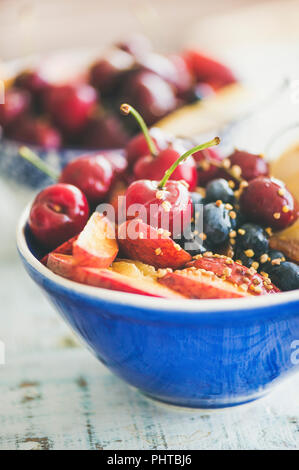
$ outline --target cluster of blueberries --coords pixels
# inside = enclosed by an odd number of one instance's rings
[[[299,289],[299,266],[286,260],[283,253],[269,248],[269,233],[263,226],[246,221],[246,215],[240,212],[233,190],[225,179],[220,178],[212,181],[207,185],[205,197],[198,193],[191,193],[194,210],[194,217],[188,234],[176,241],[193,256],[209,251],[219,253],[226,246],[230,244],[234,252],[233,259],[241,261],[245,267],[254,267],[257,271],[267,273],[274,284],[283,291]],[[203,204],[203,232],[199,234],[196,228],[196,219],[202,207]],[[186,247],[188,242],[192,242],[193,248],[189,251]]]

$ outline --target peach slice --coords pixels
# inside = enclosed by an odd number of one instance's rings
[[[279,289],[273,285],[268,277],[259,275],[253,268],[248,268],[240,264],[233,261],[232,259],[225,256],[218,255],[210,256],[199,256],[191,262],[186,265],[187,268],[194,267],[197,269],[203,269],[213,273],[217,276],[233,284],[240,286],[254,295],[261,295],[279,292]]]
[[[112,225],[106,217],[99,213],[95,212],[90,218],[82,232],[79,234],[78,238],[73,245],[73,255],[76,262],[82,266],[101,268],[105,268],[109,267],[116,257],[118,252],[118,245],[115,236],[115,231]]]
[[[113,271],[109,269],[102,269],[83,267],[76,267],[72,280],[85,284],[108,289],[154,297],[165,298],[185,298],[184,296],[168,288],[161,285],[157,282],[147,281],[148,280],[127,276]]]
[[[73,256],[60,253],[50,253],[48,257],[47,266],[54,273],[67,278],[73,278],[74,274],[77,264]]]
[[[73,251],[73,243],[77,240],[78,236],[77,234],[76,236],[75,236],[68,240],[58,247],[51,252],[44,256],[40,261],[40,262],[46,266],[47,266],[48,258],[50,254],[55,253],[59,253],[69,255],[71,255]]]
[[[251,294],[241,288],[219,278],[214,274],[205,270],[188,268],[183,270],[170,273],[168,273],[158,280],[162,285],[174,290],[189,298],[196,299],[214,299],[237,298],[251,297]]]
[[[129,258],[134,260],[138,260],[142,262],[153,266],[156,268],[168,268],[176,269],[183,266],[192,259],[190,254],[185,251],[169,237],[169,233],[161,229],[157,229],[146,224],[139,220],[134,219],[130,221],[125,222],[119,226],[118,235],[118,242],[123,253]]]

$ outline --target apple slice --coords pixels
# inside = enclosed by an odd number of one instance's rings
[[[75,236],[68,240],[58,247],[51,252],[44,256],[40,261],[40,262],[46,266],[47,266],[48,258],[50,254],[55,253],[59,253],[69,255],[71,255],[73,251],[73,243],[77,240],[78,236],[77,234],[76,236]]]
[[[77,264],[73,256],[60,253],[50,253],[48,257],[47,267],[56,274],[60,275],[67,278],[73,278],[74,274]]]
[[[176,269],[183,266],[192,259],[190,254],[185,251],[169,237],[169,233],[161,229],[154,228],[144,223],[140,220],[135,219],[123,223],[119,226],[118,235],[118,242],[123,253],[129,258],[134,260],[138,260],[142,262],[153,266],[156,268],[169,268]]]
[[[196,299],[217,299],[250,297],[252,295],[241,288],[219,278],[213,273],[199,269],[188,268],[183,270],[170,273],[168,273],[158,280],[161,284],[182,294],[189,298]]]
[[[199,255],[191,262],[186,265],[187,268],[194,267],[197,269],[203,269],[213,273],[220,278],[236,285],[241,286],[252,294],[255,295],[261,295],[279,292],[279,289],[271,283],[270,279],[259,274],[252,268],[248,268],[235,262],[229,257],[218,255],[209,256]]]
[[[89,285],[108,289],[154,297],[167,298],[185,298],[184,296],[156,282],[149,281],[140,278],[130,277],[108,269],[102,269],[83,267],[77,267],[75,270],[74,275],[72,279],[78,282]]]
[[[73,245],[73,255],[78,265],[101,268],[106,268],[110,266],[116,257],[118,252],[118,245],[115,236],[115,231],[112,225],[104,215],[95,212],[90,218],[82,232],[79,234],[78,238]]]

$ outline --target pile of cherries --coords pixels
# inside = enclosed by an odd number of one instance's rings
[[[155,129],[148,130],[142,117],[132,106],[125,104],[120,107],[123,114],[131,114],[135,117],[143,132],[128,143],[124,154],[113,153],[107,158],[97,154],[84,155],[74,160],[65,167],[58,179],[58,183],[43,190],[37,197],[31,209],[29,225],[37,240],[47,249],[52,249],[80,232],[86,223],[90,211],[103,201],[109,201],[117,184],[122,184],[120,193],[126,196],[126,209],[137,203],[145,209],[148,224],[151,204],[155,204],[157,209],[151,223],[154,227],[169,230],[172,238],[193,256],[209,252],[227,255],[244,265],[271,277],[272,281],[282,290],[299,289],[299,266],[286,260],[283,254],[269,249],[269,239],[274,231],[284,229],[296,221],[299,214],[298,204],[292,195],[281,181],[270,177],[268,165],[263,156],[236,150],[226,158],[222,159],[216,150],[210,148],[220,143],[218,138],[188,150],[184,147],[187,143],[163,134]],[[37,157],[27,148],[19,150],[21,154],[34,163],[38,162]],[[203,216],[203,230],[199,233],[197,229],[197,219]],[[164,227],[163,214],[166,210],[170,224]],[[181,229],[180,234],[174,231],[177,220]],[[135,218],[136,214],[126,213],[126,219]],[[193,242],[189,251],[187,242]]]
[[[148,40],[144,37],[136,36],[127,41],[117,44],[107,52],[105,56],[96,61],[84,75],[73,83],[51,83],[42,68],[23,71],[16,77],[12,85],[6,92],[5,104],[0,104],[0,123],[5,137],[24,143],[40,146],[47,149],[56,149],[64,146],[91,149],[122,148],[136,131],[136,124],[132,121],[124,123],[119,116],[118,110],[121,103],[127,100],[139,109],[148,125],[152,125],[166,115],[184,104],[199,100],[222,87],[237,80],[227,67],[196,51],[190,50],[181,54],[165,56],[154,53]]]

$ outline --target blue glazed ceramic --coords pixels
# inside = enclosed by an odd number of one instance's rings
[[[168,300],[128,294],[82,285],[62,278],[52,273],[38,261],[36,248],[26,228],[29,208],[22,214],[17,233],[18,249],[26,270],[66,321],[84,341],[89,348],[109,369],[128,383],[154,398],[173,404],[191,407],[216,408],[241,404],[262,397],[276,384],[299,369],[299,291],[245,299],[221,300]]]
[[[18,151],[21,145],[20,143],[12,140],[2,139],[0,142],[0,174],[4,175],[5,177],[25,186],[34,189],[39,189],[53,183],[51,179],[31,164],[19,156]],[[34,146],[30,146],[47,164],[57,170],[61,169],[68,163],[79,155],[97,153],[106,154],[110,152],[115,152],[115,150],[91,150],[64,148],[57,150],[47,150]]]

